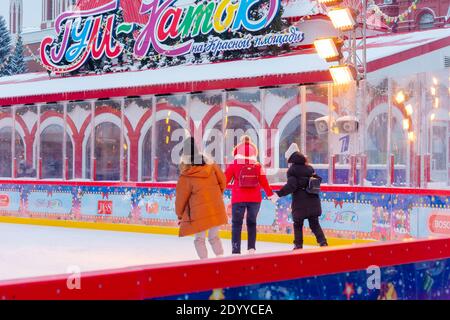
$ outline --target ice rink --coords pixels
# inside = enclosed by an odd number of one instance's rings
[[[0,281],[14,279],[67,273],[72,267],[78,267],[81,272],[119,268],[140,265],[192,260],[198,260],[193,244],[193,237],[181,238],[171,236],[135,233],[75,229],[26,225],[0,224]],[[257,253],[263,253],[292,250],[292,244],[257,242]],[[231,240],[224,238],[223,243],[226,257],[231,254]],[[244,240],[241,246],[246,250],[246,241]]]

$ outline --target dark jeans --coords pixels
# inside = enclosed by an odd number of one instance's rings
[[[308,219],[309,225],[312,231],[315,236],[317,241],[320,246],[328,246],[327,241],[319,222],[319,217],[312,217]],[[294,218],[294,244],[296,248],[303,248],[303,225],[305,219],[301,218]]]
[[[256,249],[255,245],[256,241],[256,236],[257,232],[256,228],[257,224],[257,216],[260,209],[261,203],[245,202],[240,203],[236,203],[232,205],[232,253],[241,253],[241,235],[244,216],[247,210],[247,215],[246,220],[248,236],[248,249]]]

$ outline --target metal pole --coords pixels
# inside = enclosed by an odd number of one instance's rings
[[[393,181],[393,177],[391,177],[391,165],[394,166],[395,162],[391,164],[391,137],[392,117],[392,80],[390,77],[388,80],[388,115],[387,142],[386,162],[387,166],[387,186],[391,186],[391,181]]]
[[[366,79],[367,71],[367,0],[362,0],[363,2],[363,38],[362,54],[363,74],[363,79]]]
[[[66,101],[64,102],[63,103],[63,136],[62,157],[62,164],[63,170],[62,175],[63,180],[68,180],[68,170],[66,158],[67,158],[67,101]]]
[[[152,95],[152,125],[151,130],[152,134],[151,141],[151,155],[150,159],[151,163],[151,181],[154,182],[156,181],[156,169],[157,171],[156,164],[156,145],[159,141],[156,136],[156,115],[157,117],[156,111],[157,113],[156,106],[156,96]],[[142,180],[142,173],[140,173],[141,175],[140,179]]]
[[[300,145],[301,152],[305,155],[307,155],[306,145],[306,141],[307,137],[306,138],[307,129],[306,131],[307,123],[307,118],[306,93],[306,89],[305,85],[300,87],[301,101],[301,105],[300,103],[301,109],[301,147]]]

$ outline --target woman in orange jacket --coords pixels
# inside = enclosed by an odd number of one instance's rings
[[[179,222],[180,227],[179,234],[180,237],[191,235],[195,235],[194,245],[200,259],[205,259],[209,256],[206,246],[206,231],[208,231],[208,240],[216,256],[222,256],[224,251],[221,240],[219,237],[219,227],[228,223],[223,197],[226,186],[226,178],[219,166],[215,164],[205,156],[198,152],[193,138],[189,138],[184,141],[183,154],[180,166],[180,176],[176,188],[176,194],[175,207]]]

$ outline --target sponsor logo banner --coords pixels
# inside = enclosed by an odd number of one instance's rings
[[[73,199],[72,194],[68,193],[54,192],[50,193],[46,191],[44,192],[30,192],[28,195],[28,211],[38,213],[61,214],[70,214],[72,210],[73,203]]]
[[[116,217],[129,217],[131,213],[132,209],[132,204],[131,197],[126,194],[107,194],[99,192],[100,193],[87,193],[82,195],[80,201],[80,213],[83,215],[87,215],[91,216],[95,215],[102,216],[106,215]]]

